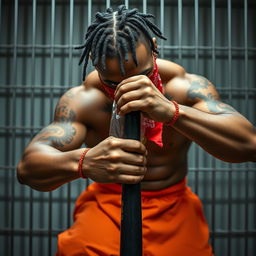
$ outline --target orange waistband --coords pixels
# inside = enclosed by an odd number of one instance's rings
[[[149,191],[143,190],[141,191],[141,195],[147,197],[166,196],[166,195],[175,194],[175,193],[185,191],[187,183],[187,179],[185,178],[178,182],[178,183],[164,189],[153,191]],[[109,192],[120,193],[122,192],[122,188],[121,184],[111,183],[106,184],[102,183],[96,183],[96,182],[90,185],[95,189],[101,190],[103,192]]]

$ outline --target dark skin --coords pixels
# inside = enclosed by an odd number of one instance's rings
[[[79,177],[77,170],[78,161],[84,149],[79,148],[84,143],[91,148],[85,157],[83,164],[83,171],[86,176],[97,182],[108,183],[126,183],[133,184],[142,181],[142,190],[159,190],[171,186],[184,178],[187,173],[187,154],[191,141],[195,141],[209,153],[222,160],[232,162],[256,161],[256,132],[252,124],[232,107],[222,102],[215,88],[210,81],[203,77],[186,73],[182,67],[172,62],[160,59],[157,60],[159,71],[164,87],[164,94],[160,93],[148,78],[153,68],[153,54],[144,41],[138,44],[136,51],[139,65],[136,67],[130,55],[125,65],[126,76],[121,76],[118,60],[114,58],[107,58],[107,71],[102,71],[101,66],[97,66],[95,71],[89,74],[82,85],[71,89],[62,96],[56,108],[54,121],[46,127],[30,142],[18,166],[17,171],[19,181],[41,191],[50,191]],[[149,140],[144,144],[138,141],[109,137],[109,130],[112,101],[104,91],[100,83],[99,75],[110,87],[116,88],[115,97],[120,115],[139,110],[147,117],[163,123],[170,121],[175,113],[175,107],[169,100],[174,100],[178,102],[180,110],[179,120],[172,126],[164,126],[163,133],[163,140],[164,146],[161,148]]]

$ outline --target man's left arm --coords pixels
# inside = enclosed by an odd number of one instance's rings
[[[248,120],[229,105],[222,102],[215,88],[210,81],[203,77],[195,75],[186,74],[183,80],[186,85],[185,95],[186,99],[190,104],[179,105],[180,111],[180,115],[178,120],[173,127],[179,132],[201,146],[205,151],[224,161],[235,162],[256,161],[256,129]],[[171,88],[175,87],[175,81],[172,87],[172,81],[170,81],[169,87]],[[178,96],[179,98],[182,93]],[[174,94],[174,99],[176,98]]]

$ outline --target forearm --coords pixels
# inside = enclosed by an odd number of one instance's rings
[[[180,116],[178,121],[174,126],[174,128],[187,137],[198,144],[208,152],[218,158],[224,161],[233,162],[256,161],[256,136],[254,128],[246,119],[239,115],[217,114],[212,114],[195,109],[195,108],[180,105]]]
[[[20,182],[24,184],[28,185],[34,189],[41,191],[50,191],[55,189],[63,184],[71,181],[79,177],[77,169],[79,159],[84,149],[80,149],[64,152],[62,152],[50,146],[43,144],[38,143],[31,146],[25,153],[23,159],[19,162],[17,170],[17,175]]]

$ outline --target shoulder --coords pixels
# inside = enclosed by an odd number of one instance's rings
[[[184,68],[180,65],[171,61],[162,59],[157,59],[157,63],[159,71],[160,76],[163,83],[165,84],[172,79],[176,77],[182,77],[184,76],[186,72]]]
[[[95,110],[104,108],[108,102],[108,99],[104,93],[101,89],[99,84],[95,76],[98,75],[94,71],[89,74],[85,80],[82,85],[73,87],[66,91],[60,98],[56,106],[55,113],[55,121],[76,121],[86,123],[86,120]]]
[[[206,78],[200,75],[187,73],[186,72],[181,76],[176,76],[171,79],[166,83],[165,87],[165,91],[166,95],[183,104],[191,106],[201,101],[215,100],[219,100],[219,95],[214,85]]]

